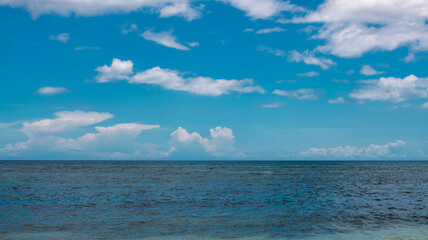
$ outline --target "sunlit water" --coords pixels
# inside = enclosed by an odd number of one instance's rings
[[[428,162],[88,162],[10,162],[0,162],[0,239],[255,239],[419,239],[428,240]]]

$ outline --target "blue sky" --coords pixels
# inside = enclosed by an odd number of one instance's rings
[[[375,159],[428,159],[428,53],[428,1],[377,0],[356,2],[351,0],[302,1],[256,0],[195,1],[191,0],[145,0],[111,1],[87,0],[84,6],[76,0],[53,1],[49,0],[0,0],[0,159],[161,159],[172,160],[225,159],[272,160],[339,159],[352,160]]]

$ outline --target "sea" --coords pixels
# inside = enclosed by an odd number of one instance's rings
[[[256,161],[176,161],[172,162],[158,161],[0,161],[0,239],[80,239],[208,239],[249,239],[253,240],[270,239],[357,239],[428,240],[428,161],[381,161],[371,162],[332,161],[276,162]]]

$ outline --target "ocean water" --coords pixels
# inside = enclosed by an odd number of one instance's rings
[[[0,239],[255,239],[421,239],[428,240],[428,162],[128,162],[88,161],[84,162],[46,161],[0,161]]]

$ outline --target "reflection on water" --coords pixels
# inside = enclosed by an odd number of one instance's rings
[[[306,239],[428,239],[428,162],[363,162],[228,162],[197,163],[187,162],[0,162],[0,238],[13,239]]]

